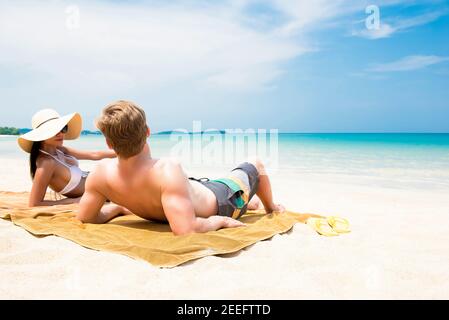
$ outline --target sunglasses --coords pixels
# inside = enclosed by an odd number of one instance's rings
[[[60,133],[66,134],[68,131],[68,125],[64,126],[61,130]]]

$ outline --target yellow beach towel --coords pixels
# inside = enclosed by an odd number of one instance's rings
[[[244,227],[225,229],[199,234],[192,234],[184,236],[174,236],[167,224],[157,223],[142,219],[136,216],[124,216],[118,217],[105,224],[84,224],[74,218],[78,205],[68,205],[47,207],[27,208],[28,193],[0,192],[0,218],[11,220],[14,224],[23,228],[34,235],[39,236],[55,235],[75,242],[90,249],[101,250],[123,254],[134,258],[146,260],[153,265],[160,267],[174,267],[191,260],[211,255],[225,254],[235,252],[262,240],[268,239],[277,234],[286,232],[292,228],[295,223],[305,223],[309,217],[321,217],[313,214],[301,214],[290,212],[280,214],[276,213],[267,215],[262,211],[251,211],[244,215],[240,220],[248,225]]]

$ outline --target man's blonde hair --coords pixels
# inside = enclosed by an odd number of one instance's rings
[[[100,117],[96,121],[96,126],[104,135],[118,156],[125,159],[136,155],[141,152],[146,142],[147,136],[147,128],[146,118],[144,110],[132,102],[129,101],[119,100],[108,105],[104,108]]]

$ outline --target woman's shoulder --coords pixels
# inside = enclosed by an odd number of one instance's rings
[[[56,161],[51,157],[44,154],[43,154],[39,156],[36,161],[36,166],[39,168],[46,168],[50,169],[55,167],[56,165]]]
[[[58,147],[56,150],[56,152],[60,154],[62,156],[67,157],[65,158],[70,158],[76,161],[78,161],[78,159],[70,153],[69,149],[68,149],[64,147]]]
[[[69,149],[65,148],[67,147],[62,146],[55,148],[56,153],[55,156],[63,156],[68,157],[66,156],[71,156],[70,153]]]

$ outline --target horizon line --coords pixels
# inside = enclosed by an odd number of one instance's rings
[[[277,130],[279,134],[449,134],[449,132],[440,132],[418,131],[370,131],[366,132],[360,131],[349,131],[345,132],[327,131],[309,131],[305,132],[299,131],[287,131],[285,132]],[[195,132],[191,131],[185,132],[181,131],[177,131],[175,128],[170,130],[162,130],[151,134],[154,135],[165,135],[173,133],[182,134],[226,134],[226,129],[220,129],[208,131],[201,131]],[[81,131],[81,135],[82,133],[103,134],[98,130],[90,130],[86,129]],[[31,131],[33,129],[27,128],[5,127],[0,127],[1,128],[12,128],[14,129]],[[234,132],[231,134],[249,134],[244,132]],[[3,135],[9,135],[7,134],[0,134]],[[269,131],[265,132],[269,134]]]

